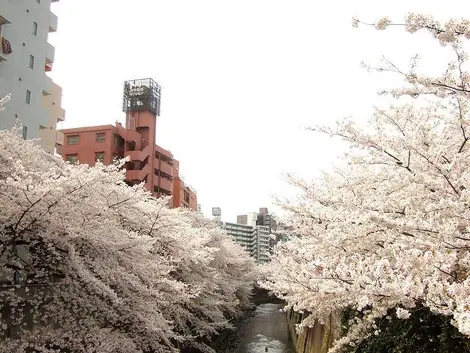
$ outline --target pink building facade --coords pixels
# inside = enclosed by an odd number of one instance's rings
[[[92,166],[98,160],[105,164],[111,164],[115,158],[129,157],[129,161],[125,164],[127,184],[132,185],[144,182],[147,189],[156,197],[171,196],[171,207],[185,207],[197,211],[197,197],[196,192],[183,183],[179,175],[179,163],[168,150],[164,149],[156,144],[156,126],[160,108],[160,86],[151,79],[129,81],[125,82],[124,91],[123,110],[126,114],[126,126],[116,121],[116,125],[107,125],[75,128],[60,130],[64,135],[64,143],[58,150],[64,160],[74,163],[84,163]]]

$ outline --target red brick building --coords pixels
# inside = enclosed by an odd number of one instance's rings
[[[58,151],[64,159],[72,163],[83,163],[93,166],[98,159],[105,164],[110,164],[116,158],[121,158],[129,156],[130,160],[125,165],[127,182],[131,185],[138,183],[145,182],[145,186],[155,197],[172,196],[171,207],[185,207],[197,211],[197,196],[195,191],[183,182],[179,174],[179,163],[171,153],[156,144],[156,124],[160,109],[160,86],[151,79],[125,81],[124,89],[123,110],[126,114],[126,127],[116,121],[116,125],[107,125],[75,128],[61,130],[64,135],[64,145],[59,147]]]

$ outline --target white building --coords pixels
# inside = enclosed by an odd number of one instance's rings
[[[258,213],[254,212],[249,212],[249,213],[242,215],[238,215],[237,218],[237,224],[249,225],[255,227],[257,223]]]
[[[251,212],[247,213],[247,224],[252,226],[255,227],[256,225],[257,220],[258,216],[258,213],[254,212]]]
[[[11,99],[5,107],[5,111],[0,112],[0,129],[8,129],[14,126],[17,121],[23,126],[23,138],[41,138],[41,145],[53,154],[56,144],[63,144],[63,135],[57,132],[57,122],[64,120],[65,113],[61,106],[61,99],[62,91],[46,73],[52,70],[54,60],[55,48],[47,42],[49,33],[57,31],[58,17],[51,12],[51,3],[59,0],[0,0],[0,98],[11,93]]]
[[[254,231],[256,239],[256,258],[258,263],[264,263],[269,262],[270,244],[270,236],[271,232],[269,227],[265,226],[255,226]]]

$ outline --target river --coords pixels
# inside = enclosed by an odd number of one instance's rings
[[[237,332],[239,339],[237,343],[237,347],[231,353],[295,353],[292,343],[289,337],[287,322],[285,313],[281,312],[282,304],[270,304],[262,304],[258,305],[252,316],[248,320]]]

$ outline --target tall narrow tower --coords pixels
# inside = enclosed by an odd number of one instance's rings
[[[124,84],[123,103],[123,110],[126,115],[126,132],[124,149],[125,155],[130,157],[130,161],[126,164],[128,179],[135,183],[144,181],[149,191],[160,196],[160,182],[154,171],[158,166],[158,162],[156,159],[156,129],[157,117],[160,112],[161,89],[160,85],[150,78],[126,81]]]
[[[123,109],[127,116],[126,123],[126,128],[134,130],[137,128],[137,124],[136,120],[140,113],[151,113],[155,118],[155,124],[156,122],[156,117],[160,115],[161,89],[160,85],[151,78],[139,79],[127,81],[124,84]]]

